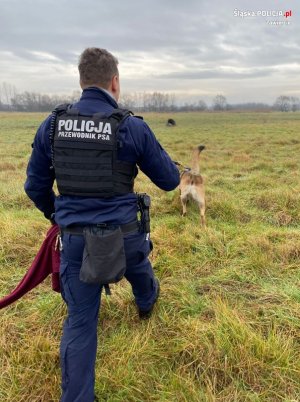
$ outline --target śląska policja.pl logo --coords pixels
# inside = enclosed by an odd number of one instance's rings
[[[289,19],[292,17],[292,10],[255,10],[257,11],[251,10],[240,10],[236,8],[233,12],[233,16],[235,17],[246,18],[256,17],[281,18],[276,20],[270,19],[265,21],[270,25],[288,25],[291,23]]]

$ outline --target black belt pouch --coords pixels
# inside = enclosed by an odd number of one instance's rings
[[[118,282],[124,275],[126,268],[126,263],[123,234],[120,227],[111,230],[96,228],[98,227],[85,227],[83,233],[85,241],[85,245],[83,255],[83,259],[80,271],[80,280],[86,283],[103,285]]]

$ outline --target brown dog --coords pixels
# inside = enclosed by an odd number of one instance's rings
[[[180,183],[179,185],[181,202],[183,207],[182,216],[185,216],[187,211],[186,209],[187,201],[192,198],[199,206],[201,220],[201,224],[205,227],[205,200],[204,181],[202,177],[199,173],[199,158],[200,154],[205,148],[205,146],[201,145],[193,150],[192,165],[191,169],[185,168],[181,175]]]

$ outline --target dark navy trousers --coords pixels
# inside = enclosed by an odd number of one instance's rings
[[[61,402],[94,402],[95,365],[97,345],[97,327],[102,288],[98,285],[87,284],[79,280],[79,275],[82,259],[84,244],[83,236],[64,233],[62,238],[63,246],[61,253],[60,279],[62,296],[67,306],[68,314],[64,324],[60,350],[62,377],[62,393]],[[125,277],[130,282],[136,303],[139,308],[145,310],[151,307],[156,297],[156,287],[153,270],[148,258],[151,248],[151,241],[147,239],[145,233],[136,232],[124,236],[124,243],[127,266]]]

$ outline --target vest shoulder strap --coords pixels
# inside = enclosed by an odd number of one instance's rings
[[[117,108],[113,110],[109,117],[117,119],[120,122],[126,118],[134,114],[133,112],[127,109],[126,109]]]
[[[69,103],[63,103],[65,104],[60,104],[55,107],[52,113],[57,113],[55,114],[67,111],[67,109],[72,105]]]

